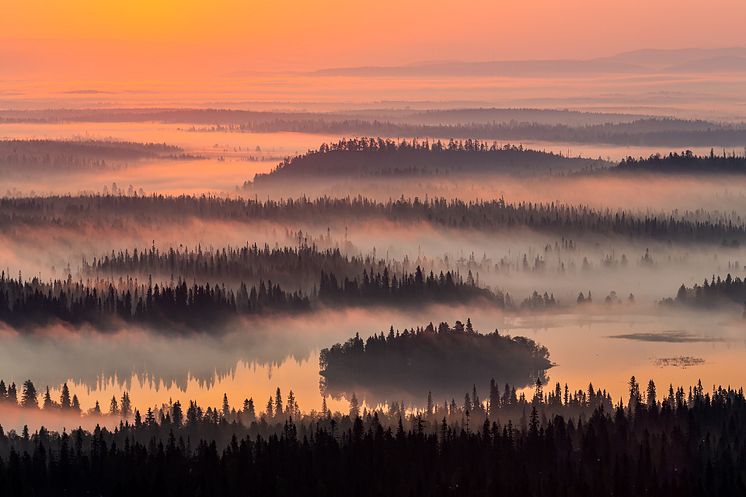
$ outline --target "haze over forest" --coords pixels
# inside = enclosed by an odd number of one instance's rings
[[[217,495],[746,495],[743,355],[746,320],[746,47],[743,4],[727,0],[698,5],[658,1],[474,2],[459,7],[439,1],[369,6],[347,2],[139,1],[116,6],[90,0],[32,1],[8,5],[0,19],[0,493],[11,495],[120,494]]]

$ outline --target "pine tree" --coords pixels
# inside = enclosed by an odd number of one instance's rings
[[[171,416],[173,424],[180,428],[183,421],[183,414],[180,402],[177,400],[172,407],[172,411]]]
[[[62,389],[60,399],[60,406],[62,410],[69,410],[71,407],[71,398],[69,389],[66,382],[64,383]]]
[[[222,405],[222,415],[225,419],[226,418],[230,415],[230,406],[228,400],[227,393],[224,393]]]
[[[49,387],[47,385],[46,390],[43,399],[43,409],[46,410],[50,410],[55,407],[52,399],[50,393]]]
[[[17,395],[17,389],[15,383],[13,383],[8,387],[7,396],[7,402],[13,405],[17,405],[18,404]]]
[[[276,391],[274,410],[276,416],[282,416],[283,414],[283,402],[279,386]]]
[[[146,426],[152,426],[156,424],[155,414],[152,408],[149,407],[146,413],[145,422]]]
[[[629,396],[628,407],[630,411],[634,411],[641,400],[640,396],[640,392],[639,385],[636,380],[635,376],[631,376],[629,383]]]
[[[657,407],[657,396],[655,382],[651,379],[648,384],[647,391],[647,403],[648,407],[653,408]]]
[[[350,400],[349,412],[351,418],[355,418],[359,417],[359,403],[354,391]]]
[[[21,406],[27,408],[38,408],[37,392],[35,386],[31,380],[26,380],[23,385],[22,397],[21,402]]]
[[[132,413],[132,406],[130,398],[128,392],[124,391],[122,395],[120,409],[120,413],[121,417],[126,419],[130,417]]]
[[[254,421],[256,418],[255,408],[253,398],[250,398],[245,401],[244,406],[244,413],[248,418],[249,421]]]
[[[296,419],[299,415],[297,407],[294,394],[292,390],[290,390],[287,399],[287,405],[286,410],[288,415],[292,417],[296,417]]]

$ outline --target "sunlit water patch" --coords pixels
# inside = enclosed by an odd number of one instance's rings
[[[112,334],[51,329],[45,334],[27,338],[5,330],[0,351],[0,377],[8,384],[15,382],[19,387],[27,379],[33,379],[41,396],[49,385],[51,398],[58,399],[65,381],[85,412],[98,403],[106,413],[112,397],[119,399],[127,391],[135,407],[144,410],[179,400],[184,406],[192,399],[205,406],[221,407],[224,394],[237,410],[250,397],[260,412],[278,388],[285,397],[292,390],[302,411],[321,410],[322,400],[319,370],[319,349],[344,341],[358,332],[363,337],[389,330],[387,324],[399,330],[444,321],[471,318],[475,329],[488,332],[498,328],[503,335],[525,336],[548,348],[553,366],[547,373],[549,383],[567,383],[572,388],[586,389],[590,380],[596,388],[606,388],[616,400],[625,397],[629,378],[634,375],[641,380],[654,379],[661,389],[672,385],[692,385],[701,379],[704,385],[746,384],[746,372],[740,367],[746,343],[742,319],[727,315],[682,312],[641,306],[610,312],[606,306],[590,306],[584,314],[505,315],[502,311],[468,307],[434,307],[407,312],[351,310],[318,314],[296,319],[277,318],[238,326],[234,332],[218,337],[204,335],[176,336],[133,330]],[[429,390],[437,391],[437,403],[461,398],[475,386],[484,399],[491,378],[486,378],[445,393],[423,379],[420,400],[408,400],[410,408],[425,404]],[[696,367],[661,367],[682,364],[657,358],[696,357]],[[325,399],[331,409],[346,411],[349,399],[343,396]],[[403,401],[394,393],[386,401]],[[14,423],[12,416],[0,424]]]

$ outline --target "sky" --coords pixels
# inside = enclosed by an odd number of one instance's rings
[[[221,77],[237,72],[305,71],[338,66],[393,65],[432,60],[491,60],[565,58],[588,58],[643,48],[725,47],[746,45],[746,3],[742,0],[489,0],[460,1],[430,0],[359,2],[347,0],[57,0],[4,0],[0,17],[0,78],[146,80],[152,79]]]

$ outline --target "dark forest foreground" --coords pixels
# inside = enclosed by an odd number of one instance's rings
[[[158,422],[152,412],[112,431],[97,428],[93,433],[77,430],[61,434],[47,432],[0,435],[0,492],[4,495],[171,495],[175,496],[260,495],[421,496],[425,495],[616,496],[734,496],[746,494],[746,404],[742,391],[719,388],[708,394],[698,385],[685,394],[683,389],[672,390],[659,402],[654,386],[651,382],[644,398],[633,378],[627,406],[608,407],[608,397],[592,399],[581,392],[562,399],[560,390],[522,402],[524,415],[514,421],[501,419],[502,403],[495,409],[457,407],[454,412],[426,411],[398,416],[384,411],[355,411],[342,415],[327,412],[294,420],[292,416],[259,418],[246,425],[217,410],[202,411],[193,404],[184,417],[180,410],[163,414]]]

